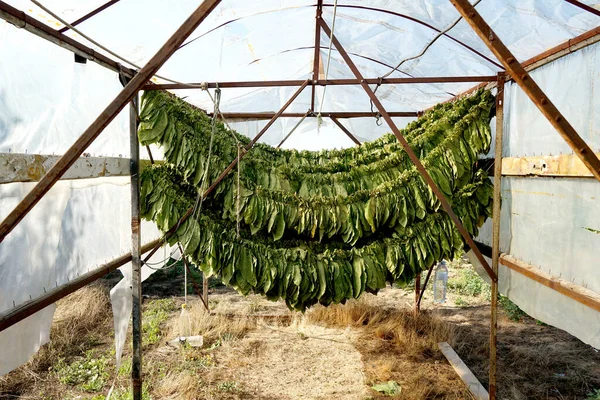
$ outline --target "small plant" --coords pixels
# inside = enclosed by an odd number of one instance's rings
[[[224,382],[219,382],[216,386],[217,389],[222,392],[235,393],[240,391],[237,382],[233,381],[226,381]]]
[[[133,400],[133,396],[131,388],[119,387],[113,392],[111,396],[111,400]],[[142,400],[153,400],[149,393],[149,389],[147,384],[143,382],[142,389]],[[105,399],[104,395],[101,399]]]
[[[60,382],[67,385],[74,386],[78,386],[83,390],[87,392],[98,392],[104,387],[109,376],[106,370],[109,363],[108,359],[104,357],[96,358],[91,350],[86,353],[85,359],[76,361],[70,364],[65,363],[62,357],[54,368]]]
[[[600,400],[600,389],[594,389],[594,390],[588,393],[587,392],[587,396],[586,400]]]
[[[456,270],[456,274],[448,280],[448,288],[458,294],[463,296],[476,297],[484,296],[488,300],[491,295],[490,285],[483,280],[473,268],[461,268]]]
[[[131,375],[132,369],[132,360],[129,358],[125,359],[122,359],[122,361],[118,371],[118,375],[127,377]]]
[[[399,384],[395,381],[389,381],[385,383],[381,383],[372,385],[372,389],[376,391],[384,394],[389,396],[393,396],[401,393],[402,390]]]
[[[509,319],[515,322],[520,321],[526,314],[514,303],[507,297],[502,295],[499,295],[498,303],[506,313]]]
[[[203,354],[199,352],[194,349],[190,348],[191,349],[182,349],[182,362],[178,366],[177,370],[181,372],[193,372],[197,373],[201,371],[206,370],[215,365],[214,355],[208,354]]]
[[[461,307],[465,307],[469,305],[470,304],[461,297],[457,297],[454,302],[457,306]]]
[[[162,337],[160,327],[169,317],[171,313],[177,309],[175,301],[171,299],[162,299],[149,302],[145,311],[144,311],[142,320],[143,344],[148,345],[158,343]]]

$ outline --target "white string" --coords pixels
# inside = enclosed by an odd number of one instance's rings
[[[293,133],[302,123],[307,117],[311,112],[310,109],[296,124],[291,130],[278,145],[277,148],[280,148],[283,144]]]
[[[187,291],[188,287],[187,274],[187,268],[188,267],[184,266],[184,304],[188,305],[187,304]],[[182,253],[183,255],[183,252]],[[185,261],[184,262],[185,264]]]
[[[333,15],[332,25],[331,30],[327,61],[325,72],[325,80],[327,80],[330,65],[333,40],[334,35],[336,18],[337,8],[337,0],[334,0]],[[325,97],[326,90],[328,85],[324,85],[321,100],[319,107],[319,112],[317,116],[317,125],[319,129],[322,124],[322,118],[321,114]],[[320,44],[318,43],[315,45],[320,46]],[[313,79],[317,79],[314,76]]]

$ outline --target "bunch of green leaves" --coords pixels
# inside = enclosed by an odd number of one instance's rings
[[[365,291],[376,292],[385,286],[386,281],[404,284],[411,281],[416,274],[443,258],[454,258],[462,250],[463,240],[446,213],[426,213],[420,221],[407,226],[398,225],[358,241],[353,245],[340,241],[314,241],[288,235],[276,241],[268,234],[253,231],[243,223],[238,237],[234,222],[219,217],[219,203],[208,201],[203,211],[196,217],[190,218],[180,225],[176,235],[171,238],[171,243],[180,242],[184,247],[186,254],[210,276],[217,275],[226,283],[245,295],[251,292],[263,294],[273,300],[283,298],[290,308],[302,310],[318,302],[322,304],[339,303],[351,298],[357,298]],[[163,231],[175,225],[195,202],[196,191],[173,166],[163,165],[144,170],[141,177],[141,211],[144,218],[155,221]],[[472,210],[479,217],[491,214],[491,182],[480,171],[474,181],[453,195],[452,202],[461,210]],[[471,234],[477,234],[477,225],[468,225]],[[469,214],[459,214],[459,218],[470,218]],[[487,199],[487,203],[480,203],[481,198]]]
[[[105,385],[109,375],[107,371],[109,364],[109,360],[104,356],[97,358],[93,351],[88,351],[83,359],[74,361],[69,365],[61,358],[54,369],[60,381],[64,384],[74,386],[79,385],[84,391],[91,392],[96,392],[102,389]]]
[[[278,241],[287,231],[309,238],[336,238],[351,244],[382,229],[392,228],[396,225],[406,226],[425,217],[425,213],[437,211],[440,205],[392,134],[358,148],[312,152],[274,149],[265,145],[256,145],[241,163],[240,187],[231,175],[220,184],[213,196],[222,202],[223,217],[234,221],[241,217],[253,232],[265,231]],[[488,150],[491,136],[488,122],[493,99],[489,91],[480,91],[476,95],[436,107],[422,118],[408,126],[403,133],[439,187],[448,197],[472,180],[477,154]],[[144,97],[139,136],[142,144],[159,143],[164,147],[166,160],[178,168],[185,180],[198,188],[205,169],[209,163],[207,180],[211,183],[237,155],[237,141],[246,144],[248,140],[218,124],[213,143],[214,153],[209,156],[207,150],[212,132],[211,121],[206,115],[183,101],[163,92],[150,91]]]

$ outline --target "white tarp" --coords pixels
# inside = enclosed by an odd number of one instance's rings
[[[600,223],[600,184],[593,178],[503,177],[500,249],[505,252],[552,275],[600,293],[600,278],[597,272]],[[600,87],[598,68],[600,64],[600,44],[594,44],[540,68],[531,73],[534,79],[594,151],[600,151],[600,99],[596,94]],[[499,289],[530,315],[544,322],[565,330],[587,343],[600,349],[600,313],[501,265]],[[506,86],[503,146],[503,156],[508,157],[572,154],[570,147],[517,85],[510,84]],[[488,220],[480,232],[479,240],[491,245],[492,229],[491,220]]]

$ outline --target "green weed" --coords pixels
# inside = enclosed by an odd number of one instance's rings
[[[448,280],[448,288],[459,295],[471,297],[480,297],[482,296],[489,300],[491,296],[491,290],[490,285],[485,282],[473,268],[461,268],[455,270],[455,274]]]
[[[118,371],[118,375],[121,376],[128,377],[131,375],[132,369],[132,360],[129,358],[125,359],[123,358],[120,366]]]
[[[503,310],[505,311],[509,319],[515,322],[519,321],[526,315],[516,304],[512,302],[509,298],[502,295],[499,295],[498,303]]]
[[[456,305],[460,307],[465,307],[469,305],[470,304],[461,297],[457,297],[454,302],[455,302]]]
[[[113,391],[111,396],[111,400],[133,400],[132,388],[119,387]],[[143,382],[142,387],[142,400],[153,400],[149,393],[149,389],[147,384]],[[103,396],[102,399],[106,399]]]
[[[587,397],[586,400],[600,400],[600,389],[595,389],[591,392],[587,393]]]
[[[106,371],[110,361],[105,357],[95,358],[93,351],[87,351],[85,359],[75,361],[70,364],[68,364],[61,358],[53,369],[58,377],[59,381],[64,384],[72,386],[78,386],[83,390],[87,392],[98,392],[104,387],[109,376],[108,372]]]
[[[238,383],[234,381],[227,381],[223,382],[219,382],[216,386],[217,389],[222,392],[227,392],[232,393],[239,392],[240,390],[238,386]]]
[[[143,343],[145,345],[149,345],[157,343],[161,340],[162,337],[160,327],[169,317],[171,313],[177,309],[174,299],[161,299],[149,302],[146,309],[143,313],[142,321]]]

